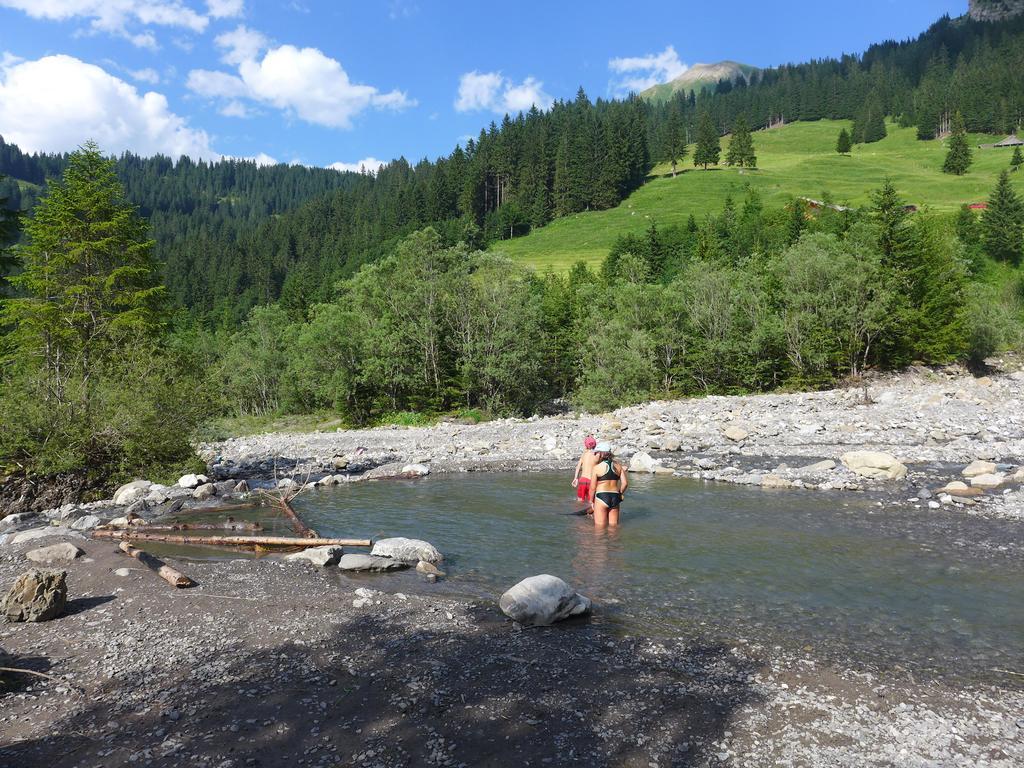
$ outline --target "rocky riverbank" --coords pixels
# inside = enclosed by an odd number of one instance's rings
[[[371,582],[307,563],[271,559],[177,564],[199,583],[192,589],[176,590],[117,551],[112,543],[67,537],[86,554],[65,565],[70,599],[67,615],[48,623],[0,625],[4,663],[49,674],[53,680],[8,675],[0,709],[0,762],[13,765],[82,766],[456,766],[518,765],[653,766],[1018,766],[1024,761],[1024,699],[1019,680],[1007,673],[1006,684],[954,686],[893,671],[884,675],[824,666],[811,652],[794,655],[760,645],[757,638],[693,637],[653,641],[581,619],[543,629],[517,631],[490,603],[473,603],[432,594],[429,583],[419,595],[365,590]],[[25,567],[29,542],[1,550],[0,583],[10,583]]]
[[[866,393],[858,388],[809,393],[709,398],[648,403],[602,415],[565,415],[545,418],[507,419],[475,425],[448,423],[422,428],[384,428],[301,434],[267,434],[202,445],[201,452],[215,478],[258,477],[300,482],[326,477],[328,482],[351,480],[352,469],[375,467],[376,474],[397,474],[410,465],[428,466],[433,472],[571,469],[580,452],[582,436],[592,433],[612,442],[618,454],[643,470],[683,474],[701,479],[758,485],[768,488],[885,489],[896,499],[923,504],[954,505],[975,514],[989,514],[1024,519],[1024,495],[1020,490],[1019,466],[1024,460],[1024,370],[976,378],[959,369],[917,369],[873,381]],[[845,455],[865,451],[888,454],[908,471],[868,477],[843,463]],[[974,482],[961,474],[967,465],[978,460],[989,462],[998,482],[986,484],[982,496],[942,491],[951,482]]]

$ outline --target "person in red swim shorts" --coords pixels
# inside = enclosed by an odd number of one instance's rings
[[[589,514],[593,508],[590,497],[590,480],[591,470],[596,461],[596,456],[594,452],[597,442],[593,435],[588,435],[584,440],[584,450],[576,466],[572,486],[576,488],[577,498],[585,504],[584,510]]]

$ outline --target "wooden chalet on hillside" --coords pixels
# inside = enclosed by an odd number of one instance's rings
[[[1024,146],[1024,140],[1022,140],[1015,135],[1011,135],[1001,141],[993,144],[983,144],[979,145],[979,149],[1004,148],[1009,147]]]

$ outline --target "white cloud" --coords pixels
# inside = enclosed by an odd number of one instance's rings
[[[660,83],[664,83],[674,79],[687,71],[690,67],[680,60],[673,46],[669,45],[662,52],[638,57],[623,57],[609,60],[608,66],[611,71],[624,76],[612,84],[616,93],[622,95],[631,92],[639,92]]]
[[[215,38],[215,45],[226,50],[221,59],[228,64],[239,65],[245,61],[255,59],[263,49],[267,47],[269,40],[261,33],[241,25],[234,30],[221,34]]]
[[[135,31],[129,28],[133,26],[162,26],[183,28],[195,32],[204,32],[209,21],[207,17],[182,4],[179,0],[0,0],[0,6],[20,10],[33,18],[60,21],[79,19],[89,20],[91,31],[112,34],[122,37],[139,47],[156,48],[156,38],[151,31]],[[219,0],[226,3],[232,0]]]
[[[144,68],[137,70],[127,70],[128,74],[135,80],[151,84],[158,84],[160,81],[160,75],[154,68]]]
[[[241,16],[244,9],[244,0],[206,0],[209,16],[216,18],[231,18]]]
[[[243,27],[217,37],[216,44],[226,50],[224,60],[238,65],[237,75],[217,71],[194,70],[189,74],[188,87],[197,94],[213,99],[224,98],[240,101],[246,99],[290,113],[307,122],[337,128],[350,128],[354,117],[369,108],[399,110],[414,106],[416,102],[400,91],[381,92],[374,86],[353,83],[339,62],[315,48],[299,48],[289,45],[268,48],[260,60],[259,55],[267,45],[266,37]]]
[[[368,157],[353,163],[337,162],[331,163],[328,168],[340,171],[360,172],[365,171],[375,174],[383,166],[387,163],[372,157]]]
[[[219,109],[218,111],[222,116],[246,119],[256,114],[240,101],[232,100]]]
[[[171,111],[164,95],[151,91],[140,95],[135,87],[98,67],[67,55],[52,55],[33,61],[16,62],[4,56],[0,75],[0,127],[6,140],[29,152],[59,152],[72,150],[88,139],[94,139],[106,153],[118,153],[128,150],[143,155],[164,154],[174,158],[184,154],[194,158],[216,159],[220,155],[213,150],[207,132],[190,127],[185,119]]]
[[[458,93],[454,106],[460,112],[488,110],[501,114],[528,111],[533,105],[546,110],[552,103],[552,97],[543,91],[543,83],[530,76],[518,85],[498,72],[483,72],[473,71],[460,76]]]

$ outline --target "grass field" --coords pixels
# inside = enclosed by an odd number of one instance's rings
[[[841,120],[794,124],[753,134],[760,170],[725,168],[707,170],[693,169],[688,157],[680,167],[686,170],[673,180],[667,163],[654,168],[649,181],[615,209],[583,213],[558,219],[522,238],[495,243],[491,249],[537,269],[567,270],[576,261],[599,264],[619,234],[644,231],[653,219],[660,226],[685,223],[691,212],[699,219],[708,212],[719,212],[728,194],[741,203],[748,185],[759,191],[766,206],[783,206],[799,195],[820,199],[827,191],[837,203],[859,206],[868,202],[870,194],[888,175],[907,202],[938,211],[955,211],[961,204],[986,201],[1001,170],[1009,166],[1012,149],[975,150],[971,171],[961,178],[940,172],[946,152],[944,141],[917,142],[915,128],[902,129],[890,123],[888,137],[879,143],[855,146],[851,156],[840,156],[834,149],[840,129],[851,125]],[[972,146],[1004,138],[972,134],[969,139]],[[1013,175],[1017,187],[1024,193],[1024,172]],[[723,139],[723,160],[729,140]]]

